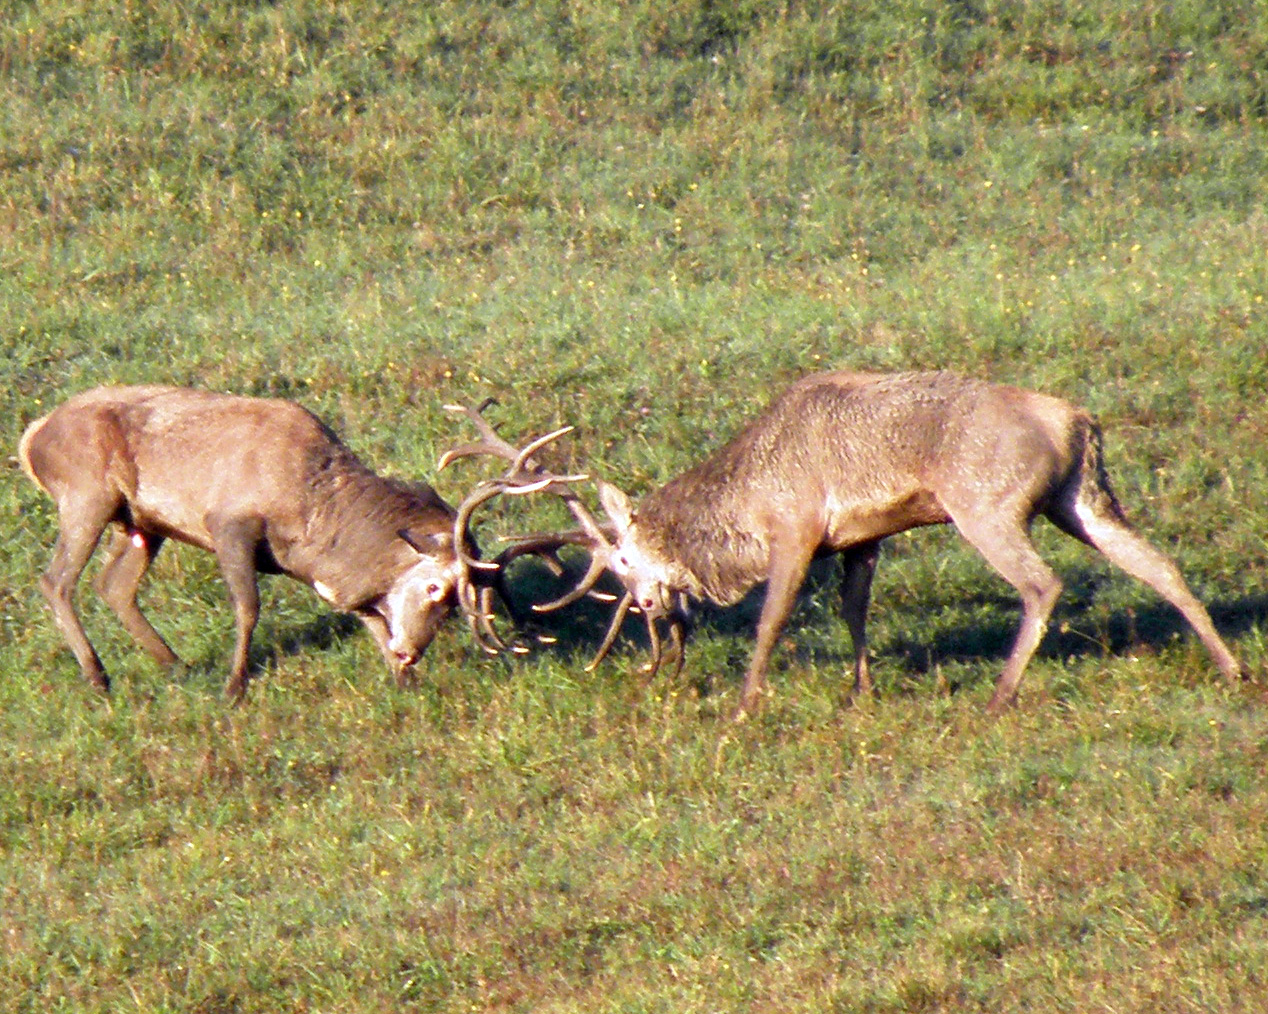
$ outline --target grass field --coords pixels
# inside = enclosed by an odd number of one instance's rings
[[[1268,211],[1268,7],[1250,0],[1079,0],[817,4],[646,0],[634,3],[158,3],[7,2],[0,21],[0,435],[11,456],[24,425],[74,391],[105,382],[159,381],[299,399],[381,472],[427,479],[454,502],[484,473],[471,463],[435,474],[438,453],[468,435],[440,406],[494,394],[508,435],[577,424],[552,458],[643,494],[718,445],[788,381],[819,368],[950,368],[1060,394],[1098,414],[1118,492],[1143,531],[1175,558],[1256,682],[1231,689],[1166,604],[1047,526],[1035,535],[1067,587],[1014,712],[992,722],[981,714],[1020,613],[1012,591],[949,530],[895,538],[882,559],[871,618],[876,700],[847,705],[849,648],[830,568],[814,576],[776,657],[765,711],[739,728],[727,723],[752,642],[753,603],[702,615],[681,680],[642,686],[634,636],[592,675],[581,670],[604,630],[599,610],[559,617],[559,644],[524,659],[485,660],[456,621],[432,644],[413,691],[393,686],[370,639],[295,583],[266,581],[255,681],[241,709],[220,698],[233,621],[210,556],[166,549],[145,589],[146,608],[188,664],[166,675],[142,656],[89,592],[81,609],[118,689],[108,702],[85,687],[34,585],[55,537],[54,511],[10,459],[0,493],[0,1007],[18,1012],[532,1011],[537,1012],[1252,1012],[1268,1006]],[[481,513],[478,538],[564,521],[556,505],[517,502]],[[527,565],[512,581],[524,597],[542,590]]]

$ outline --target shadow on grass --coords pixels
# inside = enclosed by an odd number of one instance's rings
[[[283,632],[252,651],[252,672],[272,665],[282,659],[316,650],[320,651],[329,649],[351,636],[363,636],[369,639],[370,635],[361,621],[351,614],[331,612],[324,612],[297,628]]]
[[[1107,616],[1088,615],[1097,585],[1105,579],[1091,571],[1070,574],[1036,658],[1062,659],[1109,658],[1136,652],[1155,653],[1179,636],[1192,636],[1192,631],[1174,607],[1160,599]],[[582,573],[574,563],[563,578],[556,578],[537,560],[518,560],[508,579],[513,617],[504,617],[500,626],[508,636],[515,630],[521,642],[585,663],[597,652],[611,621],[616,604],[587,598],[555,612],[534,612],[531,604],[549,601],[571,589]],[[946,664],[991,661],[1001,665],[1011,649],[1021,617],[1020,600],[1007,589],[965,597],[957,605],[987,618],[939,630],[928,637],[888,637],[883,652],[890,659],[901,659],[904,670],[920,677]],[[828,622],[837,605],[840,568],[833,559],[815,563],[801,592],[785,639],[794,660],[839,665],[845,673],[853,670],[853,648],[845,630],[826,651],[821,641],[813,648],[798,643],[797,631]],[[350,615],[325,611],[303,625],[252,645],[252,676],[284,659],[331,648],[348,637],[369,637],[360,621]],[[728,665],[737,681],[747,661],[765,590],[761,584],[735,606],[726,608],[694,603],[688,633],[688,668],[691,636],[704,632],[741,640]],[[1268,595],[1208,604],[1220,633],[1231,640],[1268,619]],[[650,647],[645,625],[638,616],[627,617],[613,650],[614,656],[646,654]],[[439,636],[467,636],[462,618],[455,614]],[[606,575],[597,590],[617,594],[621,587]],[[884,600],[872,602],[872,616],[885,612]],[[219,672],[226,660],[209,659],[206,666]],[[549,648],[536,644],[538,636],[551,639]]]
[[[248,663],[249,686],[283,660],[329,649],[350,636],[369,636],[356,618],[347,614],[326,612],[297,627],[291,628],[275,627],[258,630],[251,644]],[[232,647],[231,631],[221,647],[200,652],[180,654],[181,661],[167,672],[166,678],[175,683],[190,688],[203,685],[221,687],[228,676]],[[139,649],[128,646],[138,661],[147,658]],[[112,670],[112,683],[118,685]]]
[[[1137,652],[1155,654],[1179,637],[1197,639],[1192,629],[1174,606],[1161,599],[1116,611],[1111,616],[1089,616],[1090,597],[1062,597],[1053,612],[1048,630],[1034,657],[1064,659],[1111,658]],[[965,603],[988,610],[993,619],[939,632],[927,640],[901,637],[889,642],[888,650],[907,658],[912,669],[923,674],[941,663],[995,660],[1002,664],[1010,652],[1021,620],[1021,600],[1005,595],[976,595]],[[1207,605],[1219,634],[1230,641],[1245,633],[1268,617],[1268,596],[1253,596],[1226,603],[1213,602]]]
[[[1156,653],[1179,637],[1195,636],[1177,609],[1156,596],[1142,607],[1091,615],[1096,588],[1107,580],[1129,580],[1082,570],[1064,575],[1065,586],[1035,657],[1053,659],[1111,658],[1132,653]],[[962,598],[957,604],[979,618],[935,632],[927,638],[902,635],[886,639],[884,655],[902,660],[905,670],[920,676],[948,663],[996,662],[1001,666],[1010,652],[1021,620],[1021,600],[1008,588]],[[545,601],[568,590],[579,575],[575,571],[557,581],[540,565],[520,563],[511,582],[518,609],[528,617],[528,624],[556,638],[555,650],[565,654],[596,651],[612,617],[615,605],[587,599],[555,613],[531,613],[529,603]],[[837,605],[840,569],[834,560],[816,562],[801,592],[785,638],[795,659],[838,665],[853,672],[853,647],[845,630],[826,653],[821,643],[814,648],[798,645],[797,630],[828,622]],[[766,588],[760,585],[735,606],[726,608],[694,603],[688,638],[703,631],[745,640],[736,669],[744,668]],[[1219,632],[1230,641],[1268,620],[1268,596],[1248,596],[1232,601],[1206,603]],[[636,617],[627,619],[613,652],[643,652],[649,647],[644,624]],[[871,616],[885,611],[885,601],[872,601]],[[605,578],[598,587],[613,593],[620,587]]]

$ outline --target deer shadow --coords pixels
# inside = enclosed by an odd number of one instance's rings
[[[1110,582],[1133,583],[1126,575],[1078,567],[1062,573],[1064,587],[1034,658],[1080,661],[1090,658],[1116,658],[1134,653],[1155,655],[1179,637],[1198,639],[1177,609],[1141,585],[1144,602],[1107,612],[1096,602],[1097,590]],[[946,664],[995,662],[1001,666],[1011,652],[1022,617],[1021,597],[1001,581],[998,589],[985,589],[934,604],[934,611],[958,606],[976,616],[972,621],[940,626],[928,636],[890,635],[879,644],[880,657],[899,661],[905,673],[922,677]],[[1268,594],[1207,603],[1208,611],[1221,635],[1231,640],[1262,625],[1268,617]],[[806,623],[827,623],[828,603],[838,603],[839,568],[816,565],[802,592],[802,598],[790,628],[802,617]],[[850,636],[845,631],[826,657],[839,663],[853,678],[853,654]],[[873,600],[868,617],[874,617],[886,609],[883,597]],[[798,658],[810,658],[811,649],[793,648]],[[821,647],[812,654],[821,662],[826,656]],[[900,607],[910,614],[911,604]]]
[[[324,611],[296,625],[276,622],[261,623],[252,640],[248,657],[248,674],[252,682],[287,660],[317,651],[329,650],[350,637],[369,636],[361,622],[352,614]],[[197,653],[183,653],[178,650],[181,660],[170,672],[180,682],[200,682],[208,678],[223,678],[227,671],[232,643],[232,627],[228,627],[215,646]]]
[[[1110,658],[1135,652],[1156,653],[1177,637],[1192,633],[1178,612],[1162,600],[1104,615],[1091,613],[1098,585],[1119,576],[1106,577],[1089,570],[1063,574],[1066,585],[1036,657],[1063,659]],[[559,611],[535,612],[531,604],[546,602],[569,591],[580,577],[574,564],[559,578],[534,557],[517,561],[506,583],[509,601],[502,603],[522,642],[549,639],[551,650],[565,657],[593,655],[604,639],[616,606],[589,596]],[[920,677],[948,664],[1002,662],[1010,652],[1021,617],[1021,600],[1007,588],[984,590],[955,601],[987,619],[941,627],[926,637],[886,636],[879,646],[879,657],[899,664],[905,673]],[[830,558],[813,563],[786,628],[784,653],[800,663],[836,664],[852,679],[854,647],[845,629],[826,646],[821,637],[812,647],[798,637],[799,631],[841,624],[838,616],[840,563]],[[251,646],[251,672],[253,677],[289,658],[334,647],[349,637],[369,637],[359,619],[349,614],[323,610],[298,626],[274,626]],[[765,592],[761,583],[734,606],[720,607],[706,602],[693,604],[687,637],[703,634],[738,640],[727,666],[738,679],[747,659]],[[1209,605],[1216,627],[1230,639],[1246,633],[1268,620],[1268,596],[1259,595]],[[645,653],[651,647],[644,622],[628,616],[613,651],[616,655]],[[619,597],[624,590],[609,574],[594,589]],[[225,660],[218,657],[191,663],[187,668],[219,670]],[[883,595],[873,602],[868,616],[875,618],[887,610]]]
[[[253,672],[271,667],[282,660],[314,650],[323,651],[332,648],[353,636],[370,637],[363,623],[352,614],[324,611],[297,626],[275,627],[270,638],[257,647],[253,644],[251,655]]]
[[[1036,657],[1051,659],[1113,658],[1134,652],[1155,654],[1178,637],[1193,633],[1178,611],[1161,599],[1110,613],[1093,612],[1097,588],[1107,581],[1130,580],[1120,575],[1104,575],[1089,569],[1063,573],[1064,588]],[[943,627],[922,638],[905,634],[886,636],[880,645],[880,657],[899,661],[905,673],[925,675],[948,663],[998,662],[1001,666],[1011,651],[1022,616],[1021,599],[1005,585],[998,591],[984,590],[955,600],[980,618]],[[570,566],[566,575],[556,579],[543,564],[528,560],[517,565],[515,585],[516,611],[529,617],[527,625],[553,637],[556,650],[566,654],[596,651],[611,621],[614,605],[587,598],[558,612],[532,613],[526,603],[547,601],[572,587],[578,576]],[[831,623],[843,626],[837,615],[841,569],[835,558],[816,561],[811,567],[785,631],[785,648],[797,661],[837,664],[852,678],[854,658],[852,640],[844,628],[830,646],[799,644],[798,631]],[[704,633],[752,641],[766,588],[760,583],[736,605],[724,608],[701,602],[693,606],[688,635]],[[1255,595],[1207,605],[1214,622],[1224,637],[1235,638],[1268,621],[1268,595]],[[644,623],[626,619],[616,651],[645,651],[650,647]],[[595,589],[620,596],[622,588],[607,574]],[[883,594],[868,610],[872,620],[886,610]],[[743,669],[749,645],[735,652],[735,669]],[[950,607],[950,600],[935,607]]]
[[[1136,653],[1155,655],[1178,638],[1197,638],[1178,610],[1160,600],[1117,609],[1108,614],[1094,604],[1094,592],[1065,593],[1054,608],[1047,631],[1034,657],[1072,661],[1120,657]],[[1021,621],[1021,601],[1015,596],[988,593],[975,595],[962,602],[990,615],[990,619],[941,629],[927,639],[900,635],[886,641],[884,654],[903,658],[908,669],[922,675],[945,663],[966,663],[987,660],[1002,663],[1010,653]],[[1211,603],[1207,608],[1220,634],[1230,640],[1262,623],[1268,615],[1268,596],[1250,596],[1227,602]]]

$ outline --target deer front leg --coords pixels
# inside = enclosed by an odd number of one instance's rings
[[[758,622],[756,642],[746,675],[739,706],[734,717],[739,722],[759,704],[765,685],[765,672],[775,645],[795,602],[797,593],[804,581],[813,552],[817,545],[817,539],[797,538],[795,532],[787,539],[773,541],[770,552],[766,594]]]
[[[874,541],[851,547],[841,553],[844,570],[841,585],[842,602],[841,614],[850,632],[855,656],[855,677],[852,698],[870,695],[873,689],[870,673],[866,635],[866,616],[870,601],[870,592],[880,548],[880,541]]]
[[[225,695],[234,704],[241,703],[249,677],[249,647],[259,614],[259,591],[255,564],[257,549],[264,536],[264,523],[257,519],[208,520],[208,529],[212,536],[215,552],[235,615],[236,637],[228,678],[225,685]]]

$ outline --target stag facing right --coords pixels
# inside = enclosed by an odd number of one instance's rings
[[[461,522],[466,506],[455,511],[428,485],[381,477],[368,468],[316,417],[293,402],[154,385],[96,388],[73,397],[27,427],[19,445],[19,459],[28,476],[58,505],[59,531],[53,558],[39,585],[88,682],[104,691],[110,689],[106,672],[73,606],[75,585],[106,530],[114,531],[96,587],[125,628],[158,663],[170,667],[178,657],[137,606],[138,587],[164,542],[171,538],[215,553],[234,609],[237,633],[225,694],[234,701],[242,699],[248,680],[248,651],[259,613],[257,572],[285,574],[312,587],[332,607],[356,615],[370,631],[398,682],[404,684],[445,617],[460,606],[480,646],[491,653],[502,646],[490,623],[497,562],[481,564]]]

